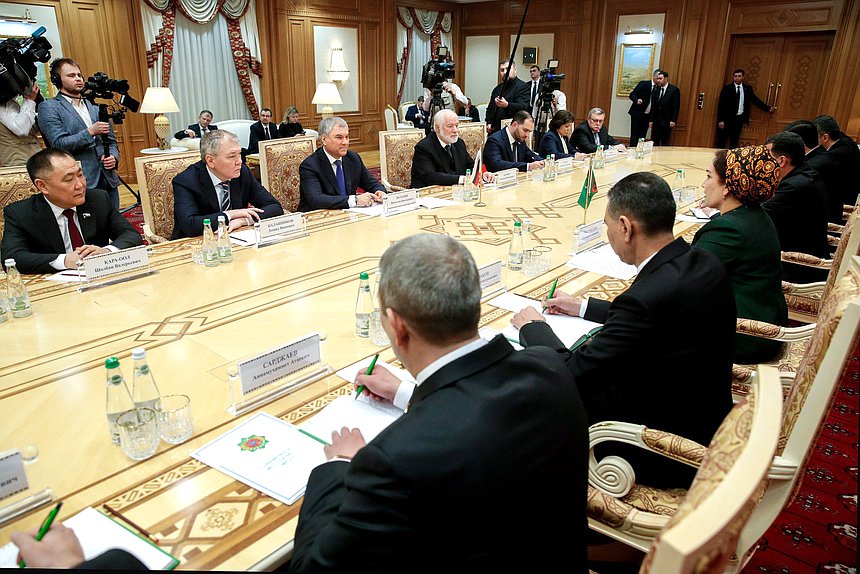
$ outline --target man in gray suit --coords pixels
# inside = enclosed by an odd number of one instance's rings
[[[44,101],[38,108],[38,125],[47,146],[62,149],[72,154],[80,163],[89,188],[106,189],[114,207],[119,208],[118,177],[116,170],[120,156],[113,127],[109,122],[99,121],[97,107],[82,97],[85,81],[79,65],[73,60],[66,58],[53,60],[50,69],[50,80],[59,89],[56,98]],[[107,136],[107,150],[104,145],[104,136]]]

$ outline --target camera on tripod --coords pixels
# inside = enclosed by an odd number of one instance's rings
[[[9,38],[0,42],[0,104],[4,104],[11,99],[29,92],[37,74],[36,62],[44,63],[50,59],[51,44],[43,35],[47,29],[41,25],[31,36],[23,38]]]
[[[435,53],[435,58],[431,59],[424,67],[422,74],[422,86],[434,93],[441,93],[443,82],[453,80],[455,73],[455,63],[448,61],[449,51],[446,46],[438,46]]]
[[[127,111],[137,112],[140,106],[140,102],[128,95],[129,85],[127,80],[118,80],[112,79],[103,72],[98,72],[86,80],[81,96],[95,105],[95,98],[110,100],[118,104],[118,107],[110,106],[106,104],[98,104],[100,109],[100,121],[111,121],[115,124],[122,124]],[[116,94],[120,94],[119,101],[114,100]]]
[[[565,74],[557,74],[556,70],[559,64],[558,60],[552,59],[547,61],[547,67],[540,71],[540,87],[540,98],[542,103],[542,107],[551,108],[553,101],[554,91],[560,90],[561,81],[565,79]]]

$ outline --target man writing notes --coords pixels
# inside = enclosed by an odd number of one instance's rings
[[[416,103],[408,108],[405,117],[405,121],[411,121],[414,128],[421,129],[426,129],[428,126],[427,115],[423,108],[424,100],[425,100],[424,96],[419,96]]]
[[[729,143],[728,149],[736,149],[739,145],[740,135],[744,124],[749,125],[751,104],[766,112],[772,112],[776,109],[769,106],[755,95],[752,86],[743,83],[745,72],[740,68],[733,71],[733,82],[723,87],[719,96],[717,112],[717,145],[721,148],[726,148],[726,139]]]
[[[349,128],[347,122],[339,116],[324,118],[319,125],[319,135],[322,146],[300,164],[300,194],[299,211],[304,212],[319,209],[346,209],[352,207],[368,207],[376,203],[380,203],[385,195],[384,186],[370,174],[357,153],[349,151]],[[358,188],[362,189],[365,193],[356,194]]]
[[[502,60],[499,65],[500,82],[492,91],[486,111],[485,119],[488,133],[496,132],[501,129],[501,121],[513,117],[518,111],[526,111],[530,109],[530,99],[529,84],[517,78],[517,66],[515,62],[511,64],[511,70],[506,84],[505,79],[508,70],[509,60]],[[502,95],[502,86],[506,89]]]
[[[98,107],[82,98],[84,79],[79,65],[71,59],[63,58],[52,61],[50,68],[51,81],[59,90],[57,96],[39,105],[37,121],[47,147],[59,148],[69,152],[80,162],[86,182],[90,187],[107,190],[113,206],[119,208],[119,178],[116,171],[120,155],[112,123],[98,120]],[[106,150],[103,144],[106,136],[108,144]]]
[[[513,168],[523,172],[544,167],[544,161],[534,152],[529,148],[526,142],[534,129],[534,122],[532,117],[527,111],[520,111],[515,114],[511,123],[508,127],[495,132],[488,138],[484,148],[484,160],[488,170],[495,172]]]
[[[111,203],[105,190],[87,188],[82,168],[69,152],[55,148],[48,148],[33,155],[27,162],[28,174],[39,193],[4,207],[5,228],[2,243],[2,259],[13,258],[21,273],[52,273],[65,269],[75,269],[78,261],[86,257],[141,245],[142,237]]]
[[[554,571],[562,562],[570,573],[585,574],[587,434],[582,406],[573,379],[558,355],[540,346],[517,353],[502,335],[486,342],[477,335],[481,294],[478,271],[470,253],[461,243],[445,235],[425,234],[406,237],[387,249],[380,261],[379,301],[383,325],[398,359],[418,383],[402,383],[381,366],[355,380],[376,398],[409,409],[367,445],[358,429],[337,431],[324,451],[329,460],[311,473],[300,512],[290,570],[294,572],[344,571]],[[518,551],[511,551],[511,520],[529,527],[515,527]],[[565,528],[551,527],[563,516]],[[511,504],[517,504],[516,516],[511,516]]]
[[[592,298],[582,300],[559,291],[543,304],[550,312],[578,316],[604,325],[589,343],[572,352],[553,334],[542,314],[530,307],[513,316],[512,323],[520,329],[520,339],[527,349],[537,344],[555,349],[564,357],[575,380],[591,424],[607,420],[623,421],[671,432],[706,445],[731,407],[731,372],[736,318],[733,292],[722,263],[713,255],[689,246],[682,238],[675,239],[672,234],[676,208],[668,184],[656,174],[641,172],[624,177],[609,190],[605,219],[609,244],[623,262],[638,267],[637,277],[628,289],[610,302]],[[608,453],[623,457],[633,465],[637,483],[659,487],[688,487],[696,470],[631,446],[613,444],[597,451],[598,460]]]
[[[243,226],[252,225],[256,220],[283,215],[282,206],[251,174],[247,166],[243,165],[241,159],[241,147],[236,135],[225,130],[216,130],[205,134],[201,139],[200,150],[201,160],[191,165],[173,179],[174,205],[174,227],[172,239],[203,235],[203,219],[209,219],[213,228],[217,230],[219,216],[225,216],[230,231]]]
[[[587,115],[586,121],[581,123],[573,132],[571,139],[577,150],[583,153],[594,153],[599,145],[605,149],[611,146],[616,146],[621,151],[626,150],[625,146],[608,133],[605,123],[605,112],[600,108],[595,107],[590,110]]]
[[[460,139],[458,128],[459,120],[455,112],[445,109],[435,113],[432,131],[416,145],[413,158],[411,176],[411,187],[418,188],[433,185],[451,185],[464,183],[466,170],[472,168],[475,162],[469,154],[464,141]],[[483,181],[492,181],[493,176],[489,171],[482,175]]]
[[[680,92],[677,86],[669,83],[669,76],[667,72],[658,69],[655,73],[654,77],[656,89],[652,92],[652,101],[649,122],[652,132],[652,138],[655,146],[663,146],[668,144],[671,133],[676,124],[680,109]]]
[[[645,80],[638,82],[636,86],[628,96],[632,103],[627,113],[631,116],[631,132],[629,145],[634,148],[640,139],[644,140],[649,126],[650,116],[652,101],[652,94],[657,88],[656,71],[651,81]]]
[[[198,119],[198,123],[189,125],[185,130],[178,131],[174,136],[176,139],[193,138],[199,138],[210,132],[218,129],[217,125],[211,124],[213,117],[213,113],[208,110],[202,110],[199,115]]]

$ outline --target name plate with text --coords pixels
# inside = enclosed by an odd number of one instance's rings
[[[89,256],[83,259],[83,266],[88,282],[132,271],[146,269],[149,264],[149,249],[146,245],[122,250],[121,251]]]
[[[573,157],[566,157],[556,161],[556,167],[558,176],[559,175],[570,173],[574,170],[574,162]]]
[[[292,213],[276,217],[260,220],[254,224],[256,234],[257,244],[263,244],[302,236],[306,234],[305,221],[303,213]]]
[[[296,340],[285,345],[268,351],[256,357],[243,361],[238,364],[242,390],[243,394],[248,394],[305,368],[321,362],[320,341],[320,336],[317,332],[306,337]]]
[[[388,193],[383,199],[383,214],[387,216],[414,210],[418,209],[418,190],[414,189],[408,189],[403,191]]]
[[[20,492],[27,490],[28,484],[23,461],[21,454],[18,450],[13,450],[0,453],[0,500],[8,498]]]
[[[581,247],[600,238],[601,236],[604,222],[601,219],[590,224],[582,225],[578,226],[576,230],[577,240],[577,245]]]
[[[649,153],[653,152],[654,145],[654,141],[647,141],[646,143],[645,141],[643,148],[645,153]]]
[[[489,287],[501,282],[502,278],[502,262],[497,260],[478,268],[480,283],[480,287],[482,291],[486,290]]]
[[[518,175],[519,171],[515,168],[510,168],[512,169],[503,170],[496,173],[496,184],[498,189],[504,189],[518,186]]]

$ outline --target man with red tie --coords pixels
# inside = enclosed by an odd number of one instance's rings
[[[5,226],[2,241],[2,259],[13,258],[21,273],[53,273],[60,270],[74,268],[79,260],[90,256],[142,245],[142,237],[112,204],[105,189],[86,189],[86,182],[80,165],[69,152],[56,148],[47,148],[30,157],[27,163],[27,171],[39,193],[4,207]]]

